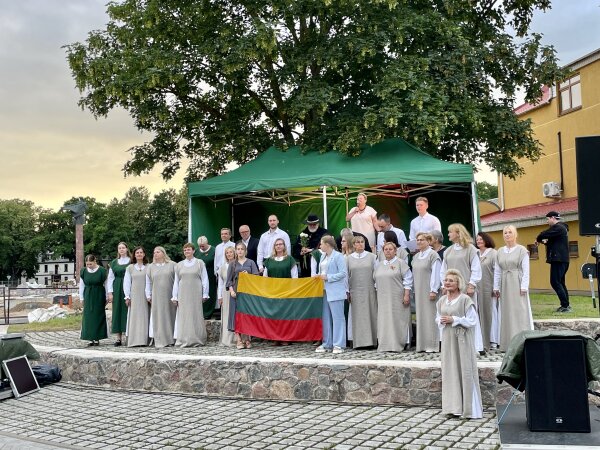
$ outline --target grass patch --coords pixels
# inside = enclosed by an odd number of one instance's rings
[[[559,313],[555,311],[560,305],[557,295],[545,294],[530,294],[531,307],[534,320],[547,319],[561,319],[584,318],[600,318],[598,306],[598,298],[596,301],[596,308],[593,308],[591,297],[583,296],[570,296],[570,304],[572,308],[572,312],[568,313]]]
[[[35,332],[50,331],[81,330],[82,314],[72,314],[63,319],[59,318],[52,319],[47,322],[41,323],[19,324],[14,324],[9,326],[8,331],[10,333],[18,333]]]

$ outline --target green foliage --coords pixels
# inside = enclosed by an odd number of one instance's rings
[[[357,155],[361,143],[373,144],[389,137],[401,137],[445,161],[485,163],[512,178],[523,172],[515,158],[539,159],[540,150],[528,122],[519,121],[512,112],[516,89],[523,86],[528,101],[540,96],[540,85],[550,83],[560,75],[553,47],[543,46],[540,35],[528,33],[534,9],[549,9],[550,0],[469,1],[465,0],[364,1],[338,0],[124,0],[108,3],[109,22],[104,30],[92,31],[85,42],[66,45],[67,57],[77,88],[81,91],[80,107],[89,109],[95,116],[106,116],[114,107],[125,107],[139,129],[151,132],[153,140],[131,148],[131,159],[124,168],[127,173],[138,174],[150,171],[157,163],[163,166],[162,176],[168,179],[180,168],[181,159],[189,159],[188,177],[194,179],[221,173],[229,162],[244,163],[272,145],[283,147],[296,145]]]
[[[479,200],[489,200],[493,199],[498,198],[498,186],[484,181],[478,182],[476,184],[477,191],[477,195]]]
[[[37,271],[37,259],[41,249],[40,243],[36,236],[36,225],[38,221],[38,217],[42,210],[30,201],[16,199],[0,200],[0,280],[6,280],[8,275],[18,283],[23,273],[30,277]]]

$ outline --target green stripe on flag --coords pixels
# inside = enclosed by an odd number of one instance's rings
[[[238,293],[236,301],[236,310],[242,313],[263,318],[287,320],[320,319],[322,316],[322,297],[291,298],[281,299],[272,299],[246,293]]]

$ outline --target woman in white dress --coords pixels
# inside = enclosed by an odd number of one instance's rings
[[[136,247],[133,251],[135,264],[131,264],[127,267],[124,279],[124,287],[125,301],[128,308],[127,325],[126,335],[128,347],[141,346],[148,346],[149,337],[150,304],[147,299],[149,293],[146,288],[146,271],[148,262],[145,251],[143,247]]]
[[[235,251],[234,247],[226,247],[224,251],[224,262],[219,269],[218,278],[217,296],[219,304],[221,307],[221,344],[227,346],[232,346],[235,344],[236,340],[234,332],[229,331],[228,324],[230,301],[230,296],[229,292],[225,287],[229,265],[235,261]]]
[[[174,336],[176,340],[175,345],[181,347],[202,346],[206,344],[207,334],[203,311],[203,302],[209,300],[209,283],[208,276],[204,262],[194,257],[195,246],[188,242],[183,247],[183,252],[185,259],[179,262],[176,267],[172,296],[172,301],[176,304],[177,308]]]
[[[412,269],[414,281],[414,289],[416,313],[416,352],[438,352],[440,339],[439,330],[435,323],[436,311],[436,303],[438,296],[440,282],[439,279],[441,260],[438,254],[430,246],[433,239],[429,233],[419,232],[416,236],[416,243],[418,251],[414,256],[412,262]]]
[[[499,341],[498,312],[498,303],[497,299],[493,294],[493,288],[494,272],[497,254],[494,241],[490,235],[484,232],[478,232],[476,239],[476,244],[478,251],[482,273],[482,277],[478,288],[479,310],[478,309],[482,334],[483,345],[485,350],[496,349]]]
[[[400,352],[409,348],[412,334],[412,325],[410,303],[410,293],[413,283],[413,279],[411,271],[407,264],[396,256],[396,246],[391,242],[386,242],[383,248],[385,260],[377,264],[374,272],[374,276],[377,292],[378,314],[377,323],[378,351],[387,351]]]
[[[437,304],[436,322],[442,332],[442,412],[449,415],[475,419],[482,418],[483,414],[474,334],[477,315],[472,298],[464,294],[465,282],[459,270],[449,269],[446,273],[443,282],[445,294],[440,299]]]
[[[365,251],[365,239],[361,236],[357,236],[353,238],[354,248],[354,252],[347,257],[348,276],[349,288],[349,296],[352,307],[352,315],[351,326],[354,348],[373,347],[377,346],[377,299],[373,276],[376,263],[376,258],[374,254]]]
[[[529,282],[529,253],[525,247],[517,243],[517,229],[510,224],[503,229],[503,237],[506,245],[500,248],[497,253],[497,259],[494,274],[494,295],[498,298],[500,314],[500,350],[506,352],[512,338],[521,331],[533,330],[533,322],[528,292]]]
[[[176,264],[170,259],[163,247],[157,245],[153,252],[153,262],[147,266],[147,278],[146,282],[149,293],[148,300],[151,304],[151,312],[149,334],[153,340],[156,348],[160,348],[174,345],[174,330],[176,313],[177,309],[175,305],[171,300],[174,281]]]
[[[346,217],[346,221],[351,223],[352,231],[363,234],[369,241],[370,248],[375,249],[376,247],[376,232],[380,231],[377,219],[377,212],[371,207],[367,205],[367,195],[363,193],[359,193],[357,196],[357,206],[352,208],[348,213]]]

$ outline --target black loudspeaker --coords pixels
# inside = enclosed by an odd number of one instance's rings
[[[600,211],[598,199],[600,184],[598,175],[598,171],[600,167],[600,136],[589,136],[575,138],[578,201],[579,219],[579,234],[583,236],[586,235],[600,235]]]
[[[527,423],[530,431],[583,432],[591,432],[587,389],[585,345],[583,338],[541,338],[525,340],[524,354],[526,377],[526,405]]]

